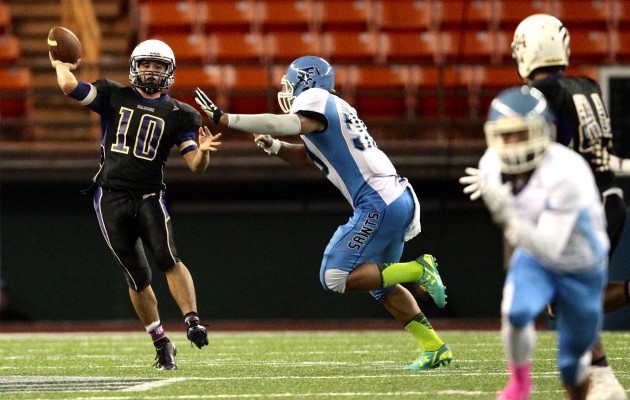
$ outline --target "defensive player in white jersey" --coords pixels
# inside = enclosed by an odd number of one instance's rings
[[[511,375],[509,382],[496,398],[503,400],[521,400],[529,398],[532,389],[531,376],[531,363],[535,342],[534,321],[550,302],[557,303],[558,363],[561,379],[572,400],[585,399],[589,383],[590,348],[599,334],[603,317],[602,297],[606,281],[609,244],[604,210],[595,180],[589,165],[579,154],[551,140],[553,126],[546,99],[538,89],[523,86],[508,89],[500,93],[491,104],[487,121],[484,127],[488,148],[479,163],[479,169],[467,168],[468,175],[459,181],[468,186],[463,190],[474,199],[481,196],[493,219],[503,230],[505,238],[515,248],[504,285],[501,308],[502,318],[502,337]]]
[[[227,114],[220,109],[198,88],[196,101],[215,124],[221,124],[237,130],[267,134],[256,136],[256,143],[268,153],[275,155],[292,165],[304,165],[315,164],[341,192],[355,210],[348,222],[337,229],[325,250],[320,272],[320,280],[326,290],[340,293],[369,291],[416,339],[423,352],[407,369],[425,370],[449,363],[452,359],[452,352],[436,333],[411,293],[399,283],[416,282],[431,295],[438,307],[445,307],[445,291],[433,256],[426,254],[413,261],[400,263],[405,241],[417,235],[420,230],[420,207],[413,190],[407,179],[399,176],[389,159],[377,146],[355,109],[334,92],[334,69],[327,61],[315,56],[304,56],[293,61],[282,79],[282,90],[277,94],[280,105],[285,114]],[[303,143],[293,144],[280,141],[273,136],[300,135]]]

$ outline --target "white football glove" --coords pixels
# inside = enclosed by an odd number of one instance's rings
[[[212,120],[214,124],[219,124],[221,116],[225,113],[213,103],[210,99],[201,89],[197,87],[195,91],[196,96],[195,99],[196,102],[206,114],[208,118]]]
[[[463,190],[464,194],[469,195],[471,201],[475,201],[482,195],[484,184],[483,178],[481,176],[480,172],[477,168],[467,167],[465,171],[467,175],[459,178],[459,184],[466,185]]]
[[[513,218],[513,213],[510,204],[512,196],[512,182],[507,182],[500,186],[496,185],[486,185],[483,190],[481,195],[484,202],[491,215],[494,222],[500,226],[505,228]]]

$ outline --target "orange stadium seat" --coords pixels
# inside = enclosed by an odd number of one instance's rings
[[[208,33],[218,31],[235,31],[248,32],[254,27],[256,11],[256,2],[253,0],[205,0],[200,2],[200,23],[204,32]]]
[[[238,66],[230,65],[223,67],[223,83],[225,86],[224,94],[226,101],[224,109],[231,113],[260,113],[273,112],[274,102],[276,102],[276,91],[271,88],[271,72],[267,67],[256,65]],[[244,134],[242,138],[248,138]]]
[[[369,66],[353,65],[348,67],[348,73],[350,84],[350,89],[353,99],[352,105],[357,109],[359,116],[366,119],[381,119],[404,118],[410,116],[412,110],[411,106],[410,87],[411,83],[410,74],[410,67],[404,65],[382,66]]]
[[[560,1],[556,0],[553,4],[552,14],[562,21],[569,31],[576,28],[581,29],[606,29],[612,25],[612,6],[610,0],[582,0]]]
[[[468,95],[470,79],[464,79],[461,66],[412,66],[410,72],[413,85],[416,90],[415,96],[415,107],[416,115],[421,118],[431,119],[446,118],[462,118],[467,117],[469,112],[468,99]],[[468,72],[472,67],[466,67]]]
[[[544,13],[548,14],[552,13],[552,5],[551,0],[496,0],[494,11],[494,22],[497,28],[513,32],[519,23],[525,18],[533,14]]]
[[[525,83],[518,73],[517,69],[514,65],[490,66],[479,65],[474,67],[474,75],[472,84],[474,92],[478,99],[478,110],[480,118],[485,116],[492,100],[499,92],[512,86],[517,86]]]
[[[9,121],[30,116],[32,109],[32,105],[28,91],[32,90],[33,82],[32,72],[29,68],[21,67],[4,67],[0,69],[0,118],[4,121]]]
[[[11,34],[0,35],[0,64],[13,64],[19,61],[21,54],[21,50],[19,41],[17,37]]]
[[[288,63],[301,56],[306,55],[320,55],[322,51],[321,36],[318,34],[307,32],[275,32],[265,34],[265,49],[267,62],[280,63]]]
[[[499,62],[499,47],[506,47],[502,44],[498,43],[499,37],[495,32],[475,30],[469,31],[444,31],[440,33],[440,43],[446,62],[471,63],[487,62],[494,63]]]
[[[371,0],[321,0],[316,3],[315,11],[316,13],[316,26],[318,31],[334,31],[343,30],[368,31],[373,28],[373,8]]]
[[[612,34],[605,30],[591,30],[569,29],[571,39],[570,44],[571,49],[570,60],[572,64],[587,63],[605,63],[611,61],[613,54]]]
[[[259,33],[236,33],[230,32],[220,33],[216,32],[208,36],[210,53],[209,54],[210,62],[217,63],[257,63],[264,60],[264,42],[263,35]]]
[[[156,39],[161,40],[170,46],[175,54],[176,60],[178,65],[197,63],[203,63],[207,61],[208,57],[208,41],[206,36],[202,34],[172,33],[165,33],[163,34],[157,34],[153,36]]]
[[[441,0],[434,2],[433,12],[436,16],[438,20],[440,29],[453,29],[457,30],[480,29],[491,29],[494,18],[494,8],[493,6],[494,0]]]
[[[376,58],[377,54],[377,34],[370,32],[336,31],[338,32],[327,32],[323,33],[322,42],[322,51],[325,59],[334,64],[339,63],[373,62]]]
[[[439,39],[439,34],[435,31],[425,31],[420,33],[400,32],[383,32],[379,34],[379,51],[381,56],[385,58],[388,63],[430,63],[442,61]]]
[[[610,0],[611,4],[611,8],[612,22],[614,27],[624,30],[630,29],[630,3],[625,0]]]
[[[625,63],[630,62],[630,29],[625,30],[615,30],[611,32],[612,49],[614,61],[619,62]]]
[[[194,99],[195,96],[194,91],[196,87],[200,87],[212,98],[216,98],[222,85],[222,71],[221,67],[212,65],[204,66],[187,66],[177,67],[174,74],[175,78],[174,84],[170,90],[170,94],[175,98],[191,105],[196,106]]]
[[[199,11],[198,2],[191,0],[185,0],[173,1],[165,0],[163,1],[156,1],[144,2],[139,5],[139,35],[141,40],[160,34],[171,33],[193,33],[199,28]]]
[[[258,0],[258,7],[256,12],[258,28],[264,32],[292,30],[293,31],[306,31],[314,29],[316,20],[315,8],[312,0]]]
[[[0,34],[4,34],[12,32],[12,19],[10,7],[7,3],[0,2]]]
[[[376,2],[374,10],[375,21],[374,22],[376,27],[379,31],[386,32],[406,31],[419,32],[435,28],[437,21],[431,7],[432,0],[417,0],[413,1],[405,0],[381,0]]]

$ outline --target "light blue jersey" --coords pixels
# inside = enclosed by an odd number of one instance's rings
[[[378,147],[354,108],[342,99],[322,89],[313,88],[301,93],[292,104],[290,113],[319,114],[325,117],[327,125],[324,131],[309,133],[301,136],[309,156],[341,192],[354,209],[354,214],[346,224],[339,227],[326,248],[320,271],[320,279],[324,288],[341,292],[345,291],[345,279],[350,272],[363,262],[388,263],[399,262],[406,241],[418,234],[420,230],[420,206],[408,180],[399,176],[390,160]],[[376,299],[381,299],[391,288],[370,292]]]

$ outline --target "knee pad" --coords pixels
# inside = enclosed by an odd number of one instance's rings
[[[327,269],[324,273],[324,279],[322,283],[325,289],[333,291],[339,293],[344,293],[346,286],[346,281],[350,271],[345,271],[338,269]]]

